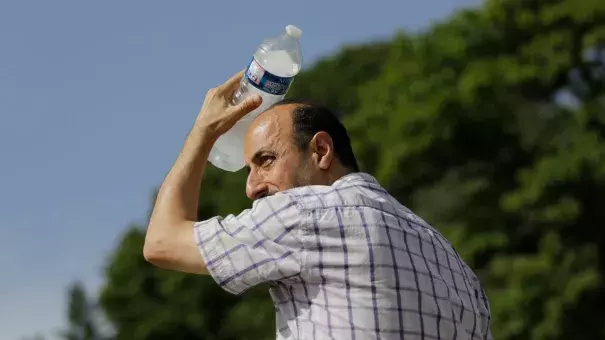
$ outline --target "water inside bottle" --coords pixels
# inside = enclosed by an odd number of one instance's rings
[[[268,72],[281,77],[292,77],[298,74],[300,70],[300,65],[296,63],[291,54],[284,50],[276,50],[263,53],[256,53],[254,57],[258,64]],[[261,105],[256,109],[241,119],[243,120],[252,120],[261,113],[270,107],[270,106],[284,97],[283,95],[275,95],[262,91],[251,85],[244,75],[240,88],[234,96],[232,103],[236,104],[240,102],[249,95],[254,94],[260,95],[263,100]]]

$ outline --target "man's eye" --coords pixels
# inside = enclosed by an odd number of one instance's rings
[[[265,167],[271,165],[271,164],[275,159],[275,157],[273,156],[268,155],[261,157],[260,162],[261,166]]]

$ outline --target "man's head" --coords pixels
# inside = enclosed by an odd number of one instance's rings
[[[249,128],[244,141],[244,151],[249,170],[246,191],[247,196],[253,200],[295,187],[309,185],[329,185],[339,178],[346,174],[359,171],[358,165],[352,150],[349,138],[346,130],[334,113],[325,107],[301,100],[284,100],[272,106],[256,118]]]

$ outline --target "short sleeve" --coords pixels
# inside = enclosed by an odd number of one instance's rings
[[[194,228],[195,239],[208,271],[216,282],[227,291],[234,294],[240,294],[249,288],[265,282],[282,280],[300,274],[302,266],[302,253],[303,249],[301,241],[302,231],[305,222],[298,201],[289,194],[280,193],[255,201],[251,209],[246,210],[237,216],[231,215],[224,218],[218,217],[195,223]]]

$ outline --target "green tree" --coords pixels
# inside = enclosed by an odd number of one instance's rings
[[[67,312],[68,328],[61,335],[64,340],[101,340],[102,337],[97,327],[97,316],[95,304],[89,299],[83,286],[80,282],[75,282],[69,287],[68,294],[68,308]]]

